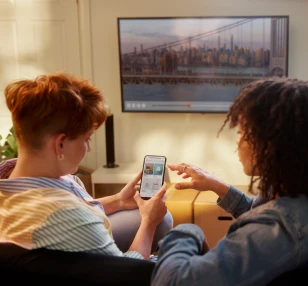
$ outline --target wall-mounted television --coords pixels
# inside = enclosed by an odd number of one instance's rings
[[[165,18],[118,18],[118,35],[120,66],[122,112],[174,112],[197,113],[224,113],[228,111],[230,106],[243,86],[252,81],[271,76],[288,76],[288,56],[289,16],[242,16],[238,17],[187,17]]]

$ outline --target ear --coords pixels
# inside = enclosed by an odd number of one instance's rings
[[[54,143],[55,141],[55,151],[57,156],[59,156],[63,155],[64,141],[66,139],[66,135],[63,133],[56,135],[55,139]]]

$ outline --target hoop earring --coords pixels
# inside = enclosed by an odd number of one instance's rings
[[[64,154],[60,154],[62,155],[57,155],[57,159],[60,161],[64,160]]]

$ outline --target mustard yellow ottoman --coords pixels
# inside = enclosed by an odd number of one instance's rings
[[[214,192],[210,191],[204,191],[200,192],[194,202],[194,223],[200,227],[203,231],[207,239],[210,248],[213,248],[217,243],[226,233],[229,227],[234,220],[232,216],[216,204],[218,196]]]
[[[193,208],[194,202],[196,198],[199,193],[199,191],[194,190],[190,189],[182,190],[177,190],[174,188],[174,184],[169,183],[167,186],[167,195],[166,204],[168,209],[173,217],[174,223],[174,227],[179,224],[186,223],[193,223]]]

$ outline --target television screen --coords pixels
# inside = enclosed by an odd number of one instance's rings
[[[197,113],[223,113],[227,111],[242,87],[249,82],[266,77],[288,75],[288,42],[289,16],[262,16],[242,17],[202,17],[168,18],[118,18],[118,33],[120,64],[122,107],[122,112],[174,112]]]

